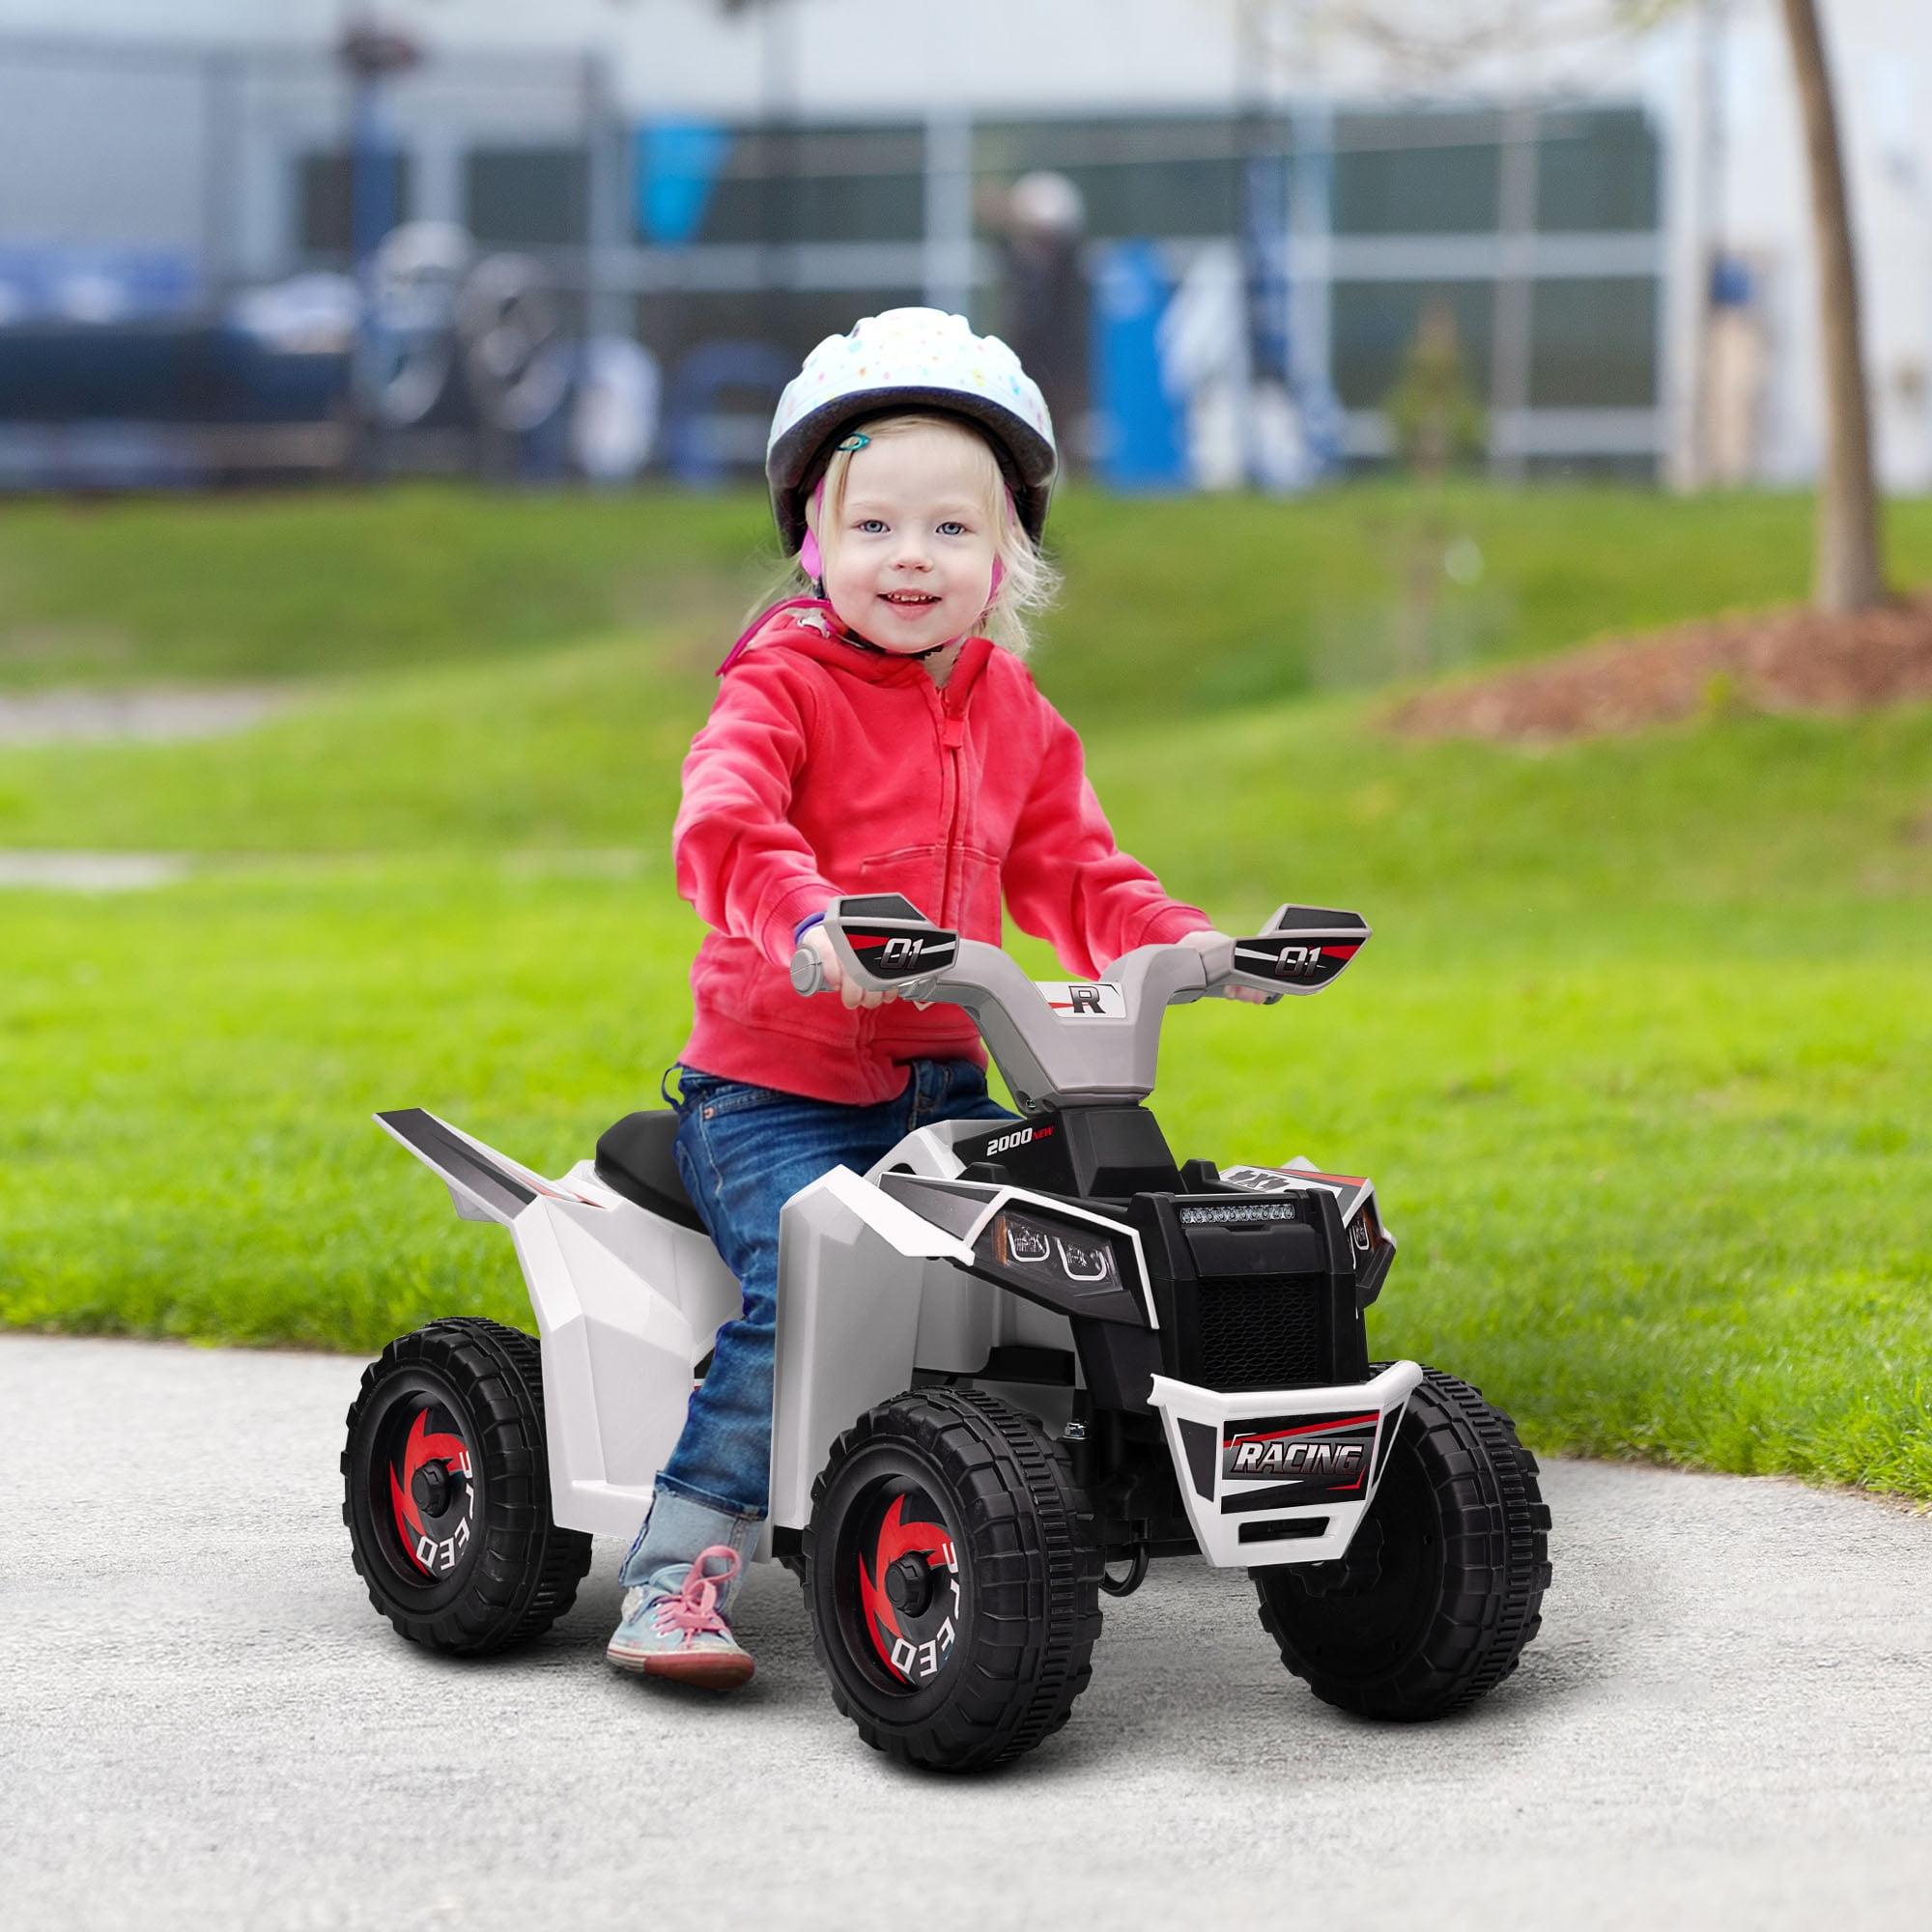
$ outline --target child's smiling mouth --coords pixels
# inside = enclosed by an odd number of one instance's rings
[[[882,601],[900,609],[922,609],[941,601],[935,594],[920,592],[895,591],[880,594]]]

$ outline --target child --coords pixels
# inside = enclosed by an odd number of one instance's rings
[[[935,309],[893,309],[819,344],[780,400],[766,461],[779,534],[813,591],[764,612],[724,662],[717,702],[688,754],[673,841],[678,888],[710,925],[693,971],[696,1027],[681,1054],[676,1161],[688,1192],[743,1290],[743,1315],[725,1324],[620,1579],[630,1587],[607,1656],[619,1667],[724,1689],[753,1674],[725,1613],[767,1510],[780,1208],[788,1197],[840,1162],[864,1173],[914,1127],[942,1119],[1011,1119],[987,1094],[980,1039],[962,1008],[910,1006],[846,980],[820,924],[826,905],[844,893],[900,893],[942,926],[997,945],[1002,902],[1079,978],[1142,943],[1219,941],[1203,912],[1168,898],[1151,871],[1119,850],[1084,773],[1080,743],[1020,665],[1026,611],[1042,601],[1051,578],[1037,549],[1057,459],[1041,395],[1004,344]],[[813,949],[838,999],[798,997],[787,968],[798,945]]]

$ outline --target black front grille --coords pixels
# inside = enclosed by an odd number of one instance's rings
[[[1197,1287],[1197,1360],[1191,1379],[1208,1389],[1228,1392],[1313,1385],[1324,1382],[1321,1299],[1326,1288],[1320,1278],[1295,1280],[1202,1281]]]

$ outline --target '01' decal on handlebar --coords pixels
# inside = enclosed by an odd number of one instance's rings
[[[1340,974],[1359,949],[1360,940],[1343,939],[1305,941],[1273,935],[1236,940],[1233,958],[1236,969],[1256,977],[1308,985],[1322,984]]]
[[[957,935],[937,929],[910,932],[870,929],[846,925],[843,935],[865,967],[875,978],[889,980],[923,978],[953,965],[957,952]]]

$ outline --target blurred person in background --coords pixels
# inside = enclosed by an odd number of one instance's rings
[[[1021,177],[993,208],[1002,254],[1005,331],[1016,355],[1039,387],[1053,421],[1060,426],[1063,468],[1084,470],[1088,454],[1090,295],[1080,255],[1086,228],[1085,203],[1077,185],[1057,171],[1034,171]]]

